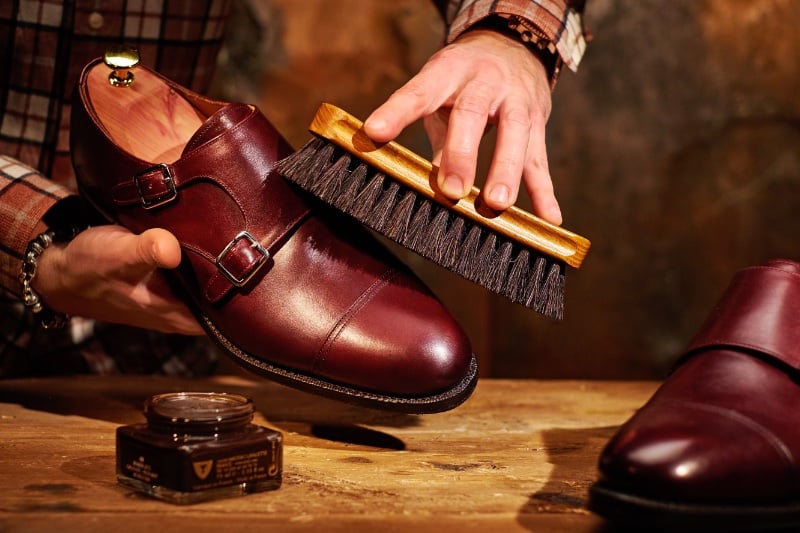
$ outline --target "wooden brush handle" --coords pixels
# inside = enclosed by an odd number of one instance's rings
[[[444,196],[435,186],[438,169],[431,162],[393,141],[386,143],[374,143],[363,130],[363,123],[343,110],[330,104],[323,103],[317,111],[310,127],[310,131],[336,144],[359,159],[421,194],[478,223],[495,231],[508,238],[558,259],[575,268],[580,266],[590,246],[588,239],[545,221],[515,206],[499,213],[483,205],[480,199],[480,190],[474,186],[465,198],[455,201]]]

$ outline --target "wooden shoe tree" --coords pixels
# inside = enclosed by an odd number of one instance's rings
[[[89,97],[98,118],[112,140],[123,149],[142,160],[155,163],[171,163],[180,158],[183,148],[207,117],[167,85],[158,77],[144,69],[136,69],[134,83],[127,87],[115,87],[109,81],[109,68],[100,62],[89,71],[87,79]]]

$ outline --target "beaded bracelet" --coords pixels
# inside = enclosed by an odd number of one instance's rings
[[[40,297],[35,291],[31,285],[37,271],[39,257],[53,242],[70,240],[76,236],[79,230],[76,226],[70,226],[67,230],[63,231],[48,230],[40,234],[28,243],[19,276],[22,289],[23,302],[26,308],[30,309],[34,315],[39,318],[41,324],[44,329],[54,329],[63,328],[69,321],[69,317],[65,314],[56,312],[45,306]]]

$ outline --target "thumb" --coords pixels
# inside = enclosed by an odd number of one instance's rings
[[[166,230],[159,228],[153,228],[145,231],[138,236],[137,251],[139,256],[143,262],[154,267],[171,269],[177,267],[181,259],[181,250],[179,242],[173,234]]]

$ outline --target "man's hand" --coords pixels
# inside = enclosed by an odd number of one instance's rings
[[[474,183],[480,142],[488,125],[497,125],[497,141],[483,192],[484,199],[491,208],[502,210],[515,204],[522,180],[531,196],[534,214],[550,222],[560,224],[562,219],[549,172],[545,142],[545,128],[551,109],[551,91],[546,71],[539,59],[521,42],[488,29],[477,29],[466,33],[431,57],[418,74],[398,90],[365,120],[365,131],[374,141],[385,142],[393,139],[408,125],[422,117],[433,149],[433,163],[439,165],[438,186],[445,195],[456,200],[466,195]]]
[[[177,267],[181,258],[180,244],[172,234],[162,229],[150,229],[138,236],[118,225],[104,225],[87,229],[65,245],[53,244],[42,254],[33,286],[48,306],[59,312],[170,333],[201,335],[203,330],[185,305],[174,297],[158,269]]]

